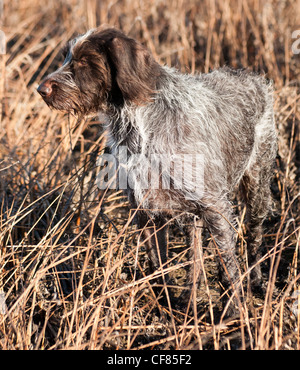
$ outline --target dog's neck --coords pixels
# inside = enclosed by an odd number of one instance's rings
[[[180,97],[183,95],[189,96],[189,90],[192,86],[186,85],[186,76],[169,67],[161,67],[163,71],[157,83],[156,93],[147,101],[140,104],[133,103],[129,101],[123,101],[123,104],[110,103],[107,110],[108,124],[107,123],[110,138],[109,144],[115,147],[122,145],[127,145],[130,152],[137,153],[169,152],[170,148],[176,148],[176,151],[184,141],[186,134],[189,130],[188,126],[193,123],[190,120],[194,118],[189,115],[189,110],[185,106],[186,102]],[[178,140],[178,145],[167,145],[174,140]],[[154,136],[156,145],[152,148],[152,143]]]

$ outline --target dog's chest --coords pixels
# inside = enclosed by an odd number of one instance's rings
[[[118,151],[121,147],[124,152],[125,148],[128,156],[142,152],[141,151],[141,144],[142,140],[139,131],[129,122],[125,123],[121,121],[113,121],[108,125],[109,131],[109,144],[113,149]]]

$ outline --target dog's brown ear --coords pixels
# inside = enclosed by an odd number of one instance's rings
[[[115,69],[115,79],[125,101],[128,100],[140,104],[150,100],[157,88],[157,80],[161,72],[161,67],[154,59],[150,52],[146,48],[136,41],[122,34],[114,37],[106,44],[110,59]]]

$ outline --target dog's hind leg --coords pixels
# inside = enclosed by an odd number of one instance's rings
[[[250,279],[251,289],[259,293],[263,293],[261,267],[259,261],[262,256],[261,248],[263,229],[263,223],[271,208],[272,200],[270,185],[270,181],[273,173],[274,160],[276,155],[277,143],[272,111],[269,110],[258,125],[257,130],[257,139],[255,156],[255,160],[249,166],[242,180],[243,194],[245,198],[247,206],[248,232],[247,248],[248,252],[248,263],[251,268]]]
[[[252,166],[250,171],[245,174],[242,181],[245,189],[247,206],[248,230],[248,238],[247,242],[248,260],[249,267],[251,267],[250,280],[251,290],[263,293],[262,284],[261,264],[259,262],[262,256],[261,246],[263,230],[263,223],[270,210],[272,201],[270,186],[270,174],[271,170],[270,166],[261,164],[263,160],[260,159],[260,164],[257,163]]]

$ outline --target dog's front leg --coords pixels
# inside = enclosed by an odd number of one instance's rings
[[[168,279],[168,275],[163,271],[166,268],[167,256],[166,229],[165,220],[161,217],[152,218],[148,217],[147,213],[141,210],[138,214],[138,225],[141,233],[141,237],[142,243],[145,243],[146,249],[148,254],[149,260],[150,269],[151,273],[157,273],[156,286],[155,292],[158,297],[164,289],[166,293]]]

